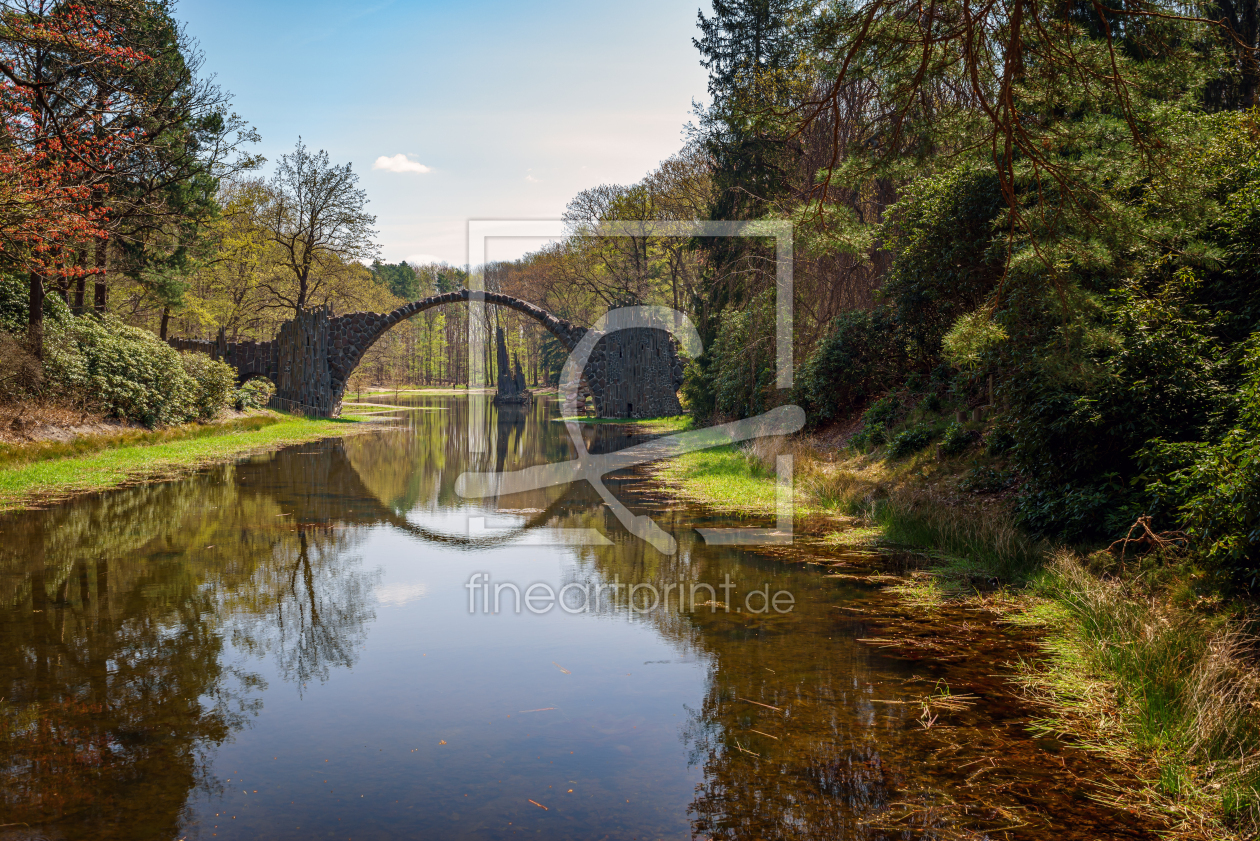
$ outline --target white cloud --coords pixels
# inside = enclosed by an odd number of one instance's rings
[[[380,602],[387,605],[400,606],[423,597],[427,594],[427,586],[421,582],[413,583],[391,583],[380,586],[375,590],[377,598]]]
[[[542,179],[535,178],[534,176],[526,174],[525,179],[528,183],[540,183]]]
[[[391,157],[387,156],[379,156],[372,165],[372,170],[384,170],[397,173],[430,173],[431,168],[420,163],[409,160],[407,156],[401,153]]]

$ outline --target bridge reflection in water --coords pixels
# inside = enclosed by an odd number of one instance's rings
[[[1031,740],[1002,743],[1023,769],[1002,771],[1002,785],[980,792],[963,766],[996,746],[991,717],[1015,716],[1000,698],[930,732],[918,724],[918,699],[944,668],[892,659],[855,640],[885,604],[874,590],[740,550],[698,544],[693,526],[723,523],[676,501],[637,475],[609,483],[639,513],[648,513],[677,537],[681,551],[669,558],[624,533],[587,487],[554,488],[485,502],[461,500],[453,488],[464,470],[511,469],[572,457],[552,401],[511,416],[494,414],[487,450],[471,462],[466,441],[468,397],[415,397],[392,428],[290,449],[170,482],[136,487],[0,518],[0,839],[308,838],[337,832],[353,838],[670,837],[833,839],[1004,837],[969,834],[1025,822],[1019,837],[1144,837],[1117,816],[1077,799],[1044,765],[1025,759]],[[735,582],[738,595],[765,586],[794,593],[795,610],[783,615],[680,610],[675,602],[639,614],[629,610],[624,586],[594,614],[469,614],[466,581],[477,570],[498,582],[607,583]],[[529,534],[595,528],[610,538],[606,546],[522,545]],[[592,449],[619,448],[637,440],[623,427],[590,428]],[[498,523],[494,537],[468,537],[470,514]]]

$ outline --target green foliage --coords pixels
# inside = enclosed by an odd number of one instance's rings
[[[983,358],[1008,337],[1004,328],[992,321],[987,312],[977,311],[960,317],[945,334],[942,339],[942,354],[945,359],[957,368],[973,369],[979,367]]]
[[[868,429],[886,429],[896,422],[901,413],[903,406],[897,394],[889,394],[872,403],[863,414],[862,418],[864,427]]]
[[[395,264],[382,263],[378,260],[373,262],[371,269],[375,280],[390,290],[391,294],[408,301],[413,301],[423,297],[422,279],[406,261]]]
[[[990,456],[1000,456],[1009,452],[1015,446],[1015,438],[1005,425],[997,425],[984,436],[985,453]]]
[[[897,394],[888,394],[870,405],[862,415],[862,429],[851,440],[851,446],[863,451],[869,446],[874,448],[888,443],[888,428],[897,421],[903,409],[902,402]]]
[[[113,318],[85,317],[71,320],[64,329],[48,333],[45,367],[49,380],[90,399],[112,416],[137,421],[149,426],[184,422],[193,412],[192,399],[197,384],[185,372],[179,353],[148,331],[128,326]]]
[[[569,356],[568,352],[555,336],[548,332],[543,337],[540,344],[539,374],[546,383],[552,385],[558,385],[563,368]]]
[[[211,418],[227,405],[233,391],[234,373],[230,367],[200,354],[182,355],[148,331],[126,325],[111,316],[101,319],[94,316],[75,318],[67,316],[64,322],[48,323],[43,364],[47,391],[101,409],[109,415],[149,426],[177,424],[197,418]]]
[[[889,304],[896,330],[910,351],[914,368],[934,367],[941,351],[942,336],[966,314],[974,311],[988,298],[1003,270],[1003,250],[995,240],[994,224],[1004,204],[996,175],[991,170],[964,165],[933,177],[922,178],[912,183],[889,213],[885,228],[894,258],[881,292]]]
[[[274,387],[269,381],[256,378],[247,382],[233,393],[232,402],[236,411],[265,408],[274,392]]]
[[[21,336],[26,334],[28,327],[29,297],[29,280],[8,274],[0,274],[0,328],[15,336]],[[57,294],[45,295],[43,307],[45,321],[61,322],[70,316],[69,308]]]
[[[939,446],[939,451],[942,456],[953,457],[962,454],[974,444],[977,436],[955,421],[946,428]]]
[[[224,363],[211,359],[208,355],[201,353],[182,353],[181,360],[184,372],[192,382],[187,397],[190,410],[197,419],[208,421],[233,402],[236,378],[235,369]]]
[[[892,438],[888,450],[889,456],[897,459],[906,457],[922,450],[936,437],[935,431],[925,426],[918,426],[904,430]]]
[[[720,417],[749,417],[765,411],[772,406],[775,356],[774,315],[767,296],[761,296],[755,306],[740,310],[730,310],[722,314],[718,334],[707,354],[711,360],[707,370],[712,394],[713,413]]]
[[[1010,472],[989,466],[975,465],[963,479],[960,483],[960,488],[971,493],[996,493],[1011,487],[1015,481],[1014,475]]]
[[[1237,363],[1213,335],[1213,318],[1188,302],[1184,291],[1194,285],[1183,272],[1163,287],[1158,297],[1138,296],[1132,289],[1116,294],[1111,312],[1077,320],[1047,333],[1044,346],[1030,345],[1007,357],[1019,370],[1001,388],[1010,405],[1008,424],[1015,441],[1010,457],[1028,481],[1018,503],[1021,525],[1037,533],[1077,540],[1110,537],[1122,532],[1142,510],[1138,453],[1153,439],[1190,441],[1212,439],[1236,410]]]
[[[902,371],[901,356],[885,310],[878,310],[874,313],[861,311],[848,313],[832,322],[831,330],[803,364],[797,376],[796,398],[814,423],[836,420],[874,396],[887,390]]]
[[[1176,442],[1157,439],[1142,454],[1153,475],[1147,490],[1154,498],[1154,509],[1176,515],[1185,524],[1200,554],[1240,582],[1254,589],[1260,582],[1260,346],[1260,335],[1256,335],[1245,359],[1249,374],[1242,389],[1237,425],[1212,443],[1200,441]]]

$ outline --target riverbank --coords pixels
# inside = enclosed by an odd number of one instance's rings
[[[1248,617],[1253,608],[1217,593],[1191,557],[1156,556],[1116,558],[1109,553],[1055,548],[1032,540],[1015,529],[1002,490],[981,495],[968,491],[971,462],[924,451],[904,459],[888,459],[879,451],[866,455],[804,439],[762,439],[750,445],[693,453],[655,467],[656,475],[679,495],[723,511],[759,519],[774,518],[776,454],[791,453],[795,464],[794,492],[798,528],[822,529],[828,543],[913,556],[916,567],[887,589],[924,617],[965,604],[997,612],[1000,622],[1036,631],[1044,656],[1014,665],[1012,678],[1045,714],[1036,727],[1116,759],[1143,785],[1108,790],[1108,803],[1165,823],[1171,837],[1186,839],[1255,839],[1260,828],[1260,679]]]
[[[685,431],[693,427],[693,419],[688,415],[679,415],[639,419],[629,418],[601,418],[580,416],[572,417],[557,417],[552,421],[562,423],[571,422],[583,425],[617,425],[632,426],[638,431],[655,434],[670,434]]]
[[[79,436],[69,440],[54,440],[0,445],[0,511],[39,505],[84,493],[97,492],[139,482],[168,478],[198,468],[255,453],[349,433],[366,427],[357,418],[315,419],[262,411],[250,415],[206,424],[190,424],[159,430],[131,430]]]

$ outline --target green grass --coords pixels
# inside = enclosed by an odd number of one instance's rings
[[[775,511],[775,473],[766,469],[760,462],[733,445],[690,453],[662,462],[658,468],[658,474],[675,488],[681,495],[699,501],[717,509],[749,514],[773,515]]]
[[[255,452],[348,433],[358,422],[355,418],[315,419],[269,413],[218,424],[188,425],[160,431],[129,431],[117,435],[85,437],[68,442],[45,442],[0,448],[0,510],[7,510],[84,492],[99,491],[139,481],[155,479]]]
[[[553,419],[559,422],[575,422],[581,424],[598,425],[603,424],[632,425],[650,432],[665,434],[685,431],[693,428],[693,418],[688,415],[680,415],[644,419],[572,417],[564,417]]]
[[[1039,569],[1045,557],[1045,547],[1021,534],[1001,511],[950,506],[930,492],[892,484],[885,487],[841,468],[830,470],[809,454],[796,455],[796,510],[799,515],[817,512],[845,515],[863,520],[865,528],[843,538],[843,542],[878,543],[926,550],[937,559],[938,574],[958,582],[995,578],[1004,583],[1022,583]],[[685,455],[661,464],[657,472],[683,495],[719,509],[766,515],[774,514],[776,476],[767,463],[745,449],[729,446]]]
[[[1260,679],[1253,665],[1254,643],[1244,623],[1226,613],[1206,613],[1179,605],[1138,579],[1097,578],[1070,552],[1059,552],[1038,584],[1042,597],[1023,617],[1025,624],[1044,627],[1045,662],[1024,667],[1026,680],[1049,704],[1050,714],[1041,726],[1049,732],[1064,731],[1081,735],[1088,746],[1135,766],[1135,772],[1149,782],[1147,790],[1118,794],[1119,805],[1141,811],[1153,805],[1180,826],[1206,828],[1212,838],[1252,837],[1260,827]]]

